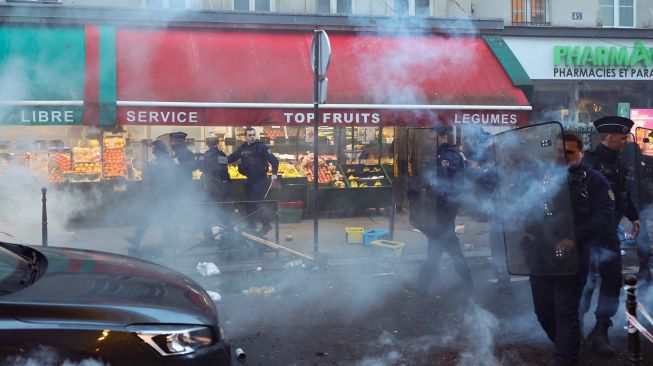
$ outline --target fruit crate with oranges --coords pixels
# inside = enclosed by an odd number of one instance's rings
[[[103,177],[107,178],[116,177],[127,177],[127,168],[125,156],[125,152],[123,148],[105,148],[103,154],[103,167],[102,171]]]
[[[70,150],[65,148],[58,148],[56,149],[51,149],[48,154],[48,181],[55,183],[64,183],[67,175],[71,172],[72,167],[71,166],[72,159]]]

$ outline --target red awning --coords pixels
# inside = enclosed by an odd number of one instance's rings
[[[132,125],[298,125],[312,123],[313,77],[310,61],[311,32],[182,30],[178,29],[160,30],[120,29],[116,32],[118,123]],[[467,123],[510,126],[526,123],[530,107],[522,91],[514,86],[490,49],[479,36],[414,35],[396,36],[332,32],[329,36],[332,49],[331,64],[327,73],[328,85],[327,104],[321,105],[321,122],[327,125],[401,125],[426,126],[441,123]]]

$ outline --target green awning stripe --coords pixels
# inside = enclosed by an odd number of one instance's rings
[[[514,85],[522,89],[529,100],[531,99],[533,87],[533,82],[519,61],[500,35],[484,35],[483,39],[493,52],[500,63],[510,78]]]
[[[117,97],[116,74],[116,52],[115,27],[102,25],[99,27],[100,33],[99,88],[99,120],[100,126],[116,126],[116,101]]]

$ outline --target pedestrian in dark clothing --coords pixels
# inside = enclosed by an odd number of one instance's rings
[[[231,181],[228,170],[228,160],[227,156],[223,151],[219,149],[217,138],[209,138],[206,142],[209,148],[203,155],[200,166],[202,173],[202,180],[207,199],[211,202],[225,202],[230,200],[231,186]],[[211,212],[207,214],[208,222],[204,229],[204,234],[205,240],[209,240],[213,238],[212,225],[217,222],[221,222],[221,226],[226,227],[229,219],[224,206],[218,204],[215,208],[211,207]]]
[[[192,184],[193,180],[193,172],[200,167],[197,159],[197,155],[188,148],[186,141],[187,134],[183,132],[175,132],[170,134],[170,141],[171,147],[174,152],[174,158],[177,162],[179,170],[178,179],[180,183],[180,188],[185,190],[192,190],[193,188]],[[186,194],[191,193],[187,191]]]
[[[627,142],[629,132],[633,124],[632,120],[622,117],[613,116],[601,118],[593,123],[601,137],[601,142],[594,151],[585,153],[583,162],[591,166],[600,172],[608,179],[615,197],[615,210],[614,221],[610,227],[611,231],[609,236],[599,242],[592,251],[592,260],[590,271],[584,291],[581,309],[581,315],[588,311],[596,281],[596,274],[601,276],[601,285],[597,307],[595,312],[596,320],[596,325],[586,339],[587,344],[596,352],[603,356],[610,356],[614,355],[614,350],[609,343],[608,330],[612,323],[611,319],[617,312],[619,305],[619,297],[622,285],[622,272],[620,243],[617,234],[617,227],[624,214],[633,224],[633,234],[635,238],[639,234],[640,226],[638,211],[627,189],[629,183],[632,179],[632,173],[626,166],[620,155]]]
[[[574,134],[565,134],[563,140],[557,140],[556,147],[560,163],[564,164],[566,155],[568,165],[569,183],[569,191],[571,196],[576,238],[566,238],[557,243],[556,250],[566,253],[576,250],[579,261],[579,272],[573,275],[549,275],[543,276],[531,275],[530,278],[534,308],[537,318],[548,337],[555,344],[555,366],[570,366],[576,364],[581,341],[579,310],[581,294],[587,276],[590,257],[590,244],[595,240],[603,238],[611,232],[607,229],[613,221],[614,207],[614,198],[607,179],[597,171],[581,163],[582,149],[582,141]]]
[[[246,141],[233,153],[228,158],[229,163],[240,161],[238,168],[239,172],[247,177],[245,187],[246,199],[249,201],[260,201],[265,199],[271,184],[277,179],[277,175],[279,163],[278,159],[272,154],[267,146],[256,139],[256,132],[254,128],[250,127],[246,129]],[[261,222],[262,226],[256,234],[262,237],[271,230],[269,208],[262,204],[252,202],[247,204],[248,225],[248,229],[252,231],[256,231],[257,222]],[[269,165],[272,170],[271,181],[268,181],[267,175]]]
[[[151,225],[157,225],[161,227],[163,234],[163,241],[172,244],[176,244],[178,240],[178,229],[174,219],[170,216],[174,203],[173,197],[176,190],[176,179],[177,167],[174,161],[169,155],[164,142],[158,140],[153,142],[152,149],[155,159],[150,162],[143,172],[142,189],[144,200],[142,207],[142,218],[137,227],[133,237],[126,240],[138,248],[146,232],[147,228]]]
[[[432,218],[434,224],[425,226],[419,229],[427,236],[428,242],[426,263],[420,269],[416,283],[412,282],[403,283],[407,289],[423,296],[428,294],[434,278],[439,271],[439,264],[442,254],[446,251],[454,263],[454,269],[463,280],[467,288],[472,288],[472,279],[470,270],[463,255],[458,238],[455,232],[455,220],[459,207],[459,197],[464,177],[464,161],[460,151],[448,142],[451,137],[450,129],[439,128],[437,137],[438,143],[436,164],[424,175],[425,183],[430,186],[424,193],[433,197],[435,204],[427,214]],[[412,189],[408,191],[409,198],[422,193]]]

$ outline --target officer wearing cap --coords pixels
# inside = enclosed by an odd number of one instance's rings
[[[202,182],[208,198],[212,202],[224,202],[230,200],[231,180],[228,171],[228,160],[227,155],[219,148],[217,137],[207,138],[206,143],[209,148],[202,156],[200,168],[202,172]],[[204,230],[205,240],[209,240],[213,237],[211,229],[211,223],[208,223]],[[228,218],[221,214],[220,221],[223,222]],[[217,207],[221,213],[220,207]]]
[[[178,237],[178,230],[174,222],[166,215],[170,215],[171,204],[169,197],[174,195],[176,190],[176,172],[177,168],[166,147],[163,141],[155,140],[152,144],[152,152],[155,157],[147,166],[144,171],[142,184],[145,197],[149,211],[144,212],[133,236],[125,239],[135,247],[139,247],[148,227],[152,224],[158,224],[162,228],[164,240],[171,244],[176,244]]]
[[[268,166],[271,166],[272,170],[271,181],[277,180],[277,175],[279,163],[278,159],[272,154],[267,146],[256,139],[256,129],[249,127],[245,130],[246,140],[235,152],[228,156],[228,162],[232,163],[240,160],[238,167],[239,172],[247,177],[245,188],[246,196],[248,201],[257,201],[264,200],[270,186],[267,179]],[[261,222],[262,226],[256,235],[263,236],[272,229],[266,207],[255,203],[249,203],[247,207],[248,221],[248,229],[252,231],[256,231],[256,225],[257,221]]]
[[[583,161],[604,175],[610,183],[615,199],[615,211],[614,220],[609,237],[600,242],[593,248],[591,268],[599,274],[602,278],[597,307],[595,312],[596,320],[596,325],[586,339],[587,344],[595,351],[603,356],[610,356],[614,355],[614,349],[609,345],[608,330],[612,323],[611,318],[615,315],[619,305],[619,297],[622,284],[620,243],[617,236],[617,226],[624,215],[632,222],[634,236],[639,235],[640,225],[638,211],[627,189],[628,181],[632,180],[632,174],[625,164],[620,154],[627,143],[630,130],[634,123],[630,119],[617,116],[610,116],[596,120],[593,124],[600,135],[601,143],[592,151],[585,154]],[[581,317],[589,308],[595,283],[595,274],[591,271],[583,293],[583,298],[581,302]]]
[[[472,287],[472,279],[470,270],[463,255],[458,238],[455,232],[455,220],[459,207],[459,201],[458,196],[462,187],[461,183],[464,178],[464,159],[458,148],[449,143],[452,138],[451,128],[437,127],[437,158],[434,166],[425,176],[435,191],[436,203],[432,217],[432,225],[420,229],[428,238],[427,258],[426,262],[419,271],[417,281],[404,283],[405,288],[422,296],[428,295],[433,279],[439,271],[439,263],[442,255],[445,250],[454,263],[454,269],[463,280],[468,289]]]
[[[174,152],[174,157],[178,162],[180,174],[180,182],[183,184],[190,184],[192,181],[192,172],[198,168],[198,164],[196,159],[196,155],[187,147],[186,140],[187,134],[183,132],[174,132],[170,134],[170,143],[171,147]]]

